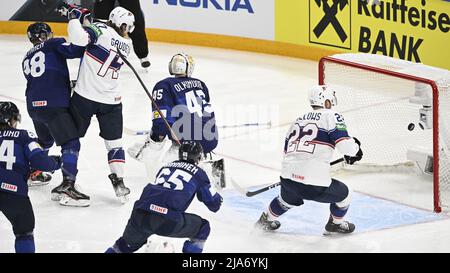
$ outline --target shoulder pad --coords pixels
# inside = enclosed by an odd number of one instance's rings
[[[37,139],[37,138],[36,134],[30,131],[24,130],[23,129],[24,134],[25,132],[29,138],[33,139]]]
[[[53,43],[56,43],[61,44],[66,42],[66,39],[61,37],[57,37],[59,38],[53,38],[46,41],[49,42],[49,41]]]

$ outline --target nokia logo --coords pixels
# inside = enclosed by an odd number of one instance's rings
[[[196,8],[203,8],[207,9],[209,8],[213,8],[217,10],[222,10],[236,12],[242,10],[246,11],[253,14],[254,12],[253,8],[251,4],[251,0],[153,0],[153,4],[160,4],[165,3],[172,6],[178,6]]]

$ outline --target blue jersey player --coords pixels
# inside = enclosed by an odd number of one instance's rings
[[[162,114],[166,119],[177,138],[181,140],[190,140],[199,141],[203,148],[206,155],[211,152],[218,146],[218,131],[216,126],[215,115],[211,104],[211,100],[208,88],[204,82],[198,79],[192,77],[194,66],[194,61],[192,57],[184,53],[180,53],[173,56],[169,63],[169,73],[175,77],[169,77],[158,82],[153,89],[153,97]],[[144,144],[137,144],[128,149],[128,153],[134,158],[138,160],[142,160],[146,166],[148,176],[152,177],[158,168],[155,168],[155,159],[160,157],[159,151],[163,148],[163,141],[166,137],[173,141],[174,137],[155,107],[153,105],[153,120],[151,133]],[[174,141],[172,145],[164,157],[163,163],[170,162],[176,158],[178,146]]]
[[[79,206],[87,206],[90,197],[77,191],[74,186],[78,170],[77,163],[80,146],[77,127],[69,110],[69,105],[71,93],[69,72],[66,60],[83,56],[84,48],[66,43],[65,38],[53,38],[53,34],[49,25],[42,22],[32,23],[28,28],[27,35],[33,46],[26,54],[22,62],[23,72],[27,81],[26,98],[28,112],[33,121],[40,145],[47,151],[56,142],[56,146],[61,146],[61,150],[63,166],[62,168],[63,180],[61,184],[52,190],[52,200],[60,201],[60,205]]]
[[[49,157],[45,151],[40,146],[32,133],[15,128],[20,120],[20,114],[16,105],[11,102],[0,102],[0,210],[6,217],[11,222],[15,236],[15,248],[16,252],[35,252],[35,247],[33,233],[35,222],[34,214],[30,200],[28,196],[28,190],[27,179],[30,173],[30,168],[34,168],[51,172],[60,168],[60,157]]]
[[[148,237],[154,234],[167,237],[180,238],[190,238],[184,242],[182,252],[187,253],[201,253],[210,232],[210,226],[208,221],[195,214],[185,213],[195,196],[208,207],[210,211],[217,212],[220,208],[222,201],[222,197],[212,190],[209,179],[205,172],[198,165],[204,151],[198,141],[184,141],[179,148],[179,160],[167,164],[157,173],[155,184],[149,184],[145,187],[139,200],[135,202],[131,216],[123,234],[106,253],[128,253],[135,252],[147,242]]]

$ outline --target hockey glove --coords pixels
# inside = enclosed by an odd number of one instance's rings
[[[344,155],[345,162],[350,165],[352,165],[356,162],[361,160],[363,155],[363,153],[360,146],[362,146],[361,145],[360,141],[356,138],[353,138],[356,144],[358,144],[359,148],[359,149],[355,156],[352,156]]]
[[[60,6],[56,9],[61,15],[67,17],[69,21],[70,20],[74,19],[78,19],[83,26],[87,26],[92,23],[92,16],[91,11],[87,9],[77,5],[69,4],[62,2]]]

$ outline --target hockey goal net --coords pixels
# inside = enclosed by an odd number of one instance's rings
[[[383,56],[377,55],[356,53],[354,54],[339,54],[322,58],[319,63],[319,84],[326,84],[335,90],[338,102],[336,109],[344,115],[350,134],[359,138],[364,148],[364,157],[358,164],[377,167],[408,165],[417,167],[432,176],[433,184],[434,212],[440,212],[442,207],[449,207],[450,201],[450,71]]]

